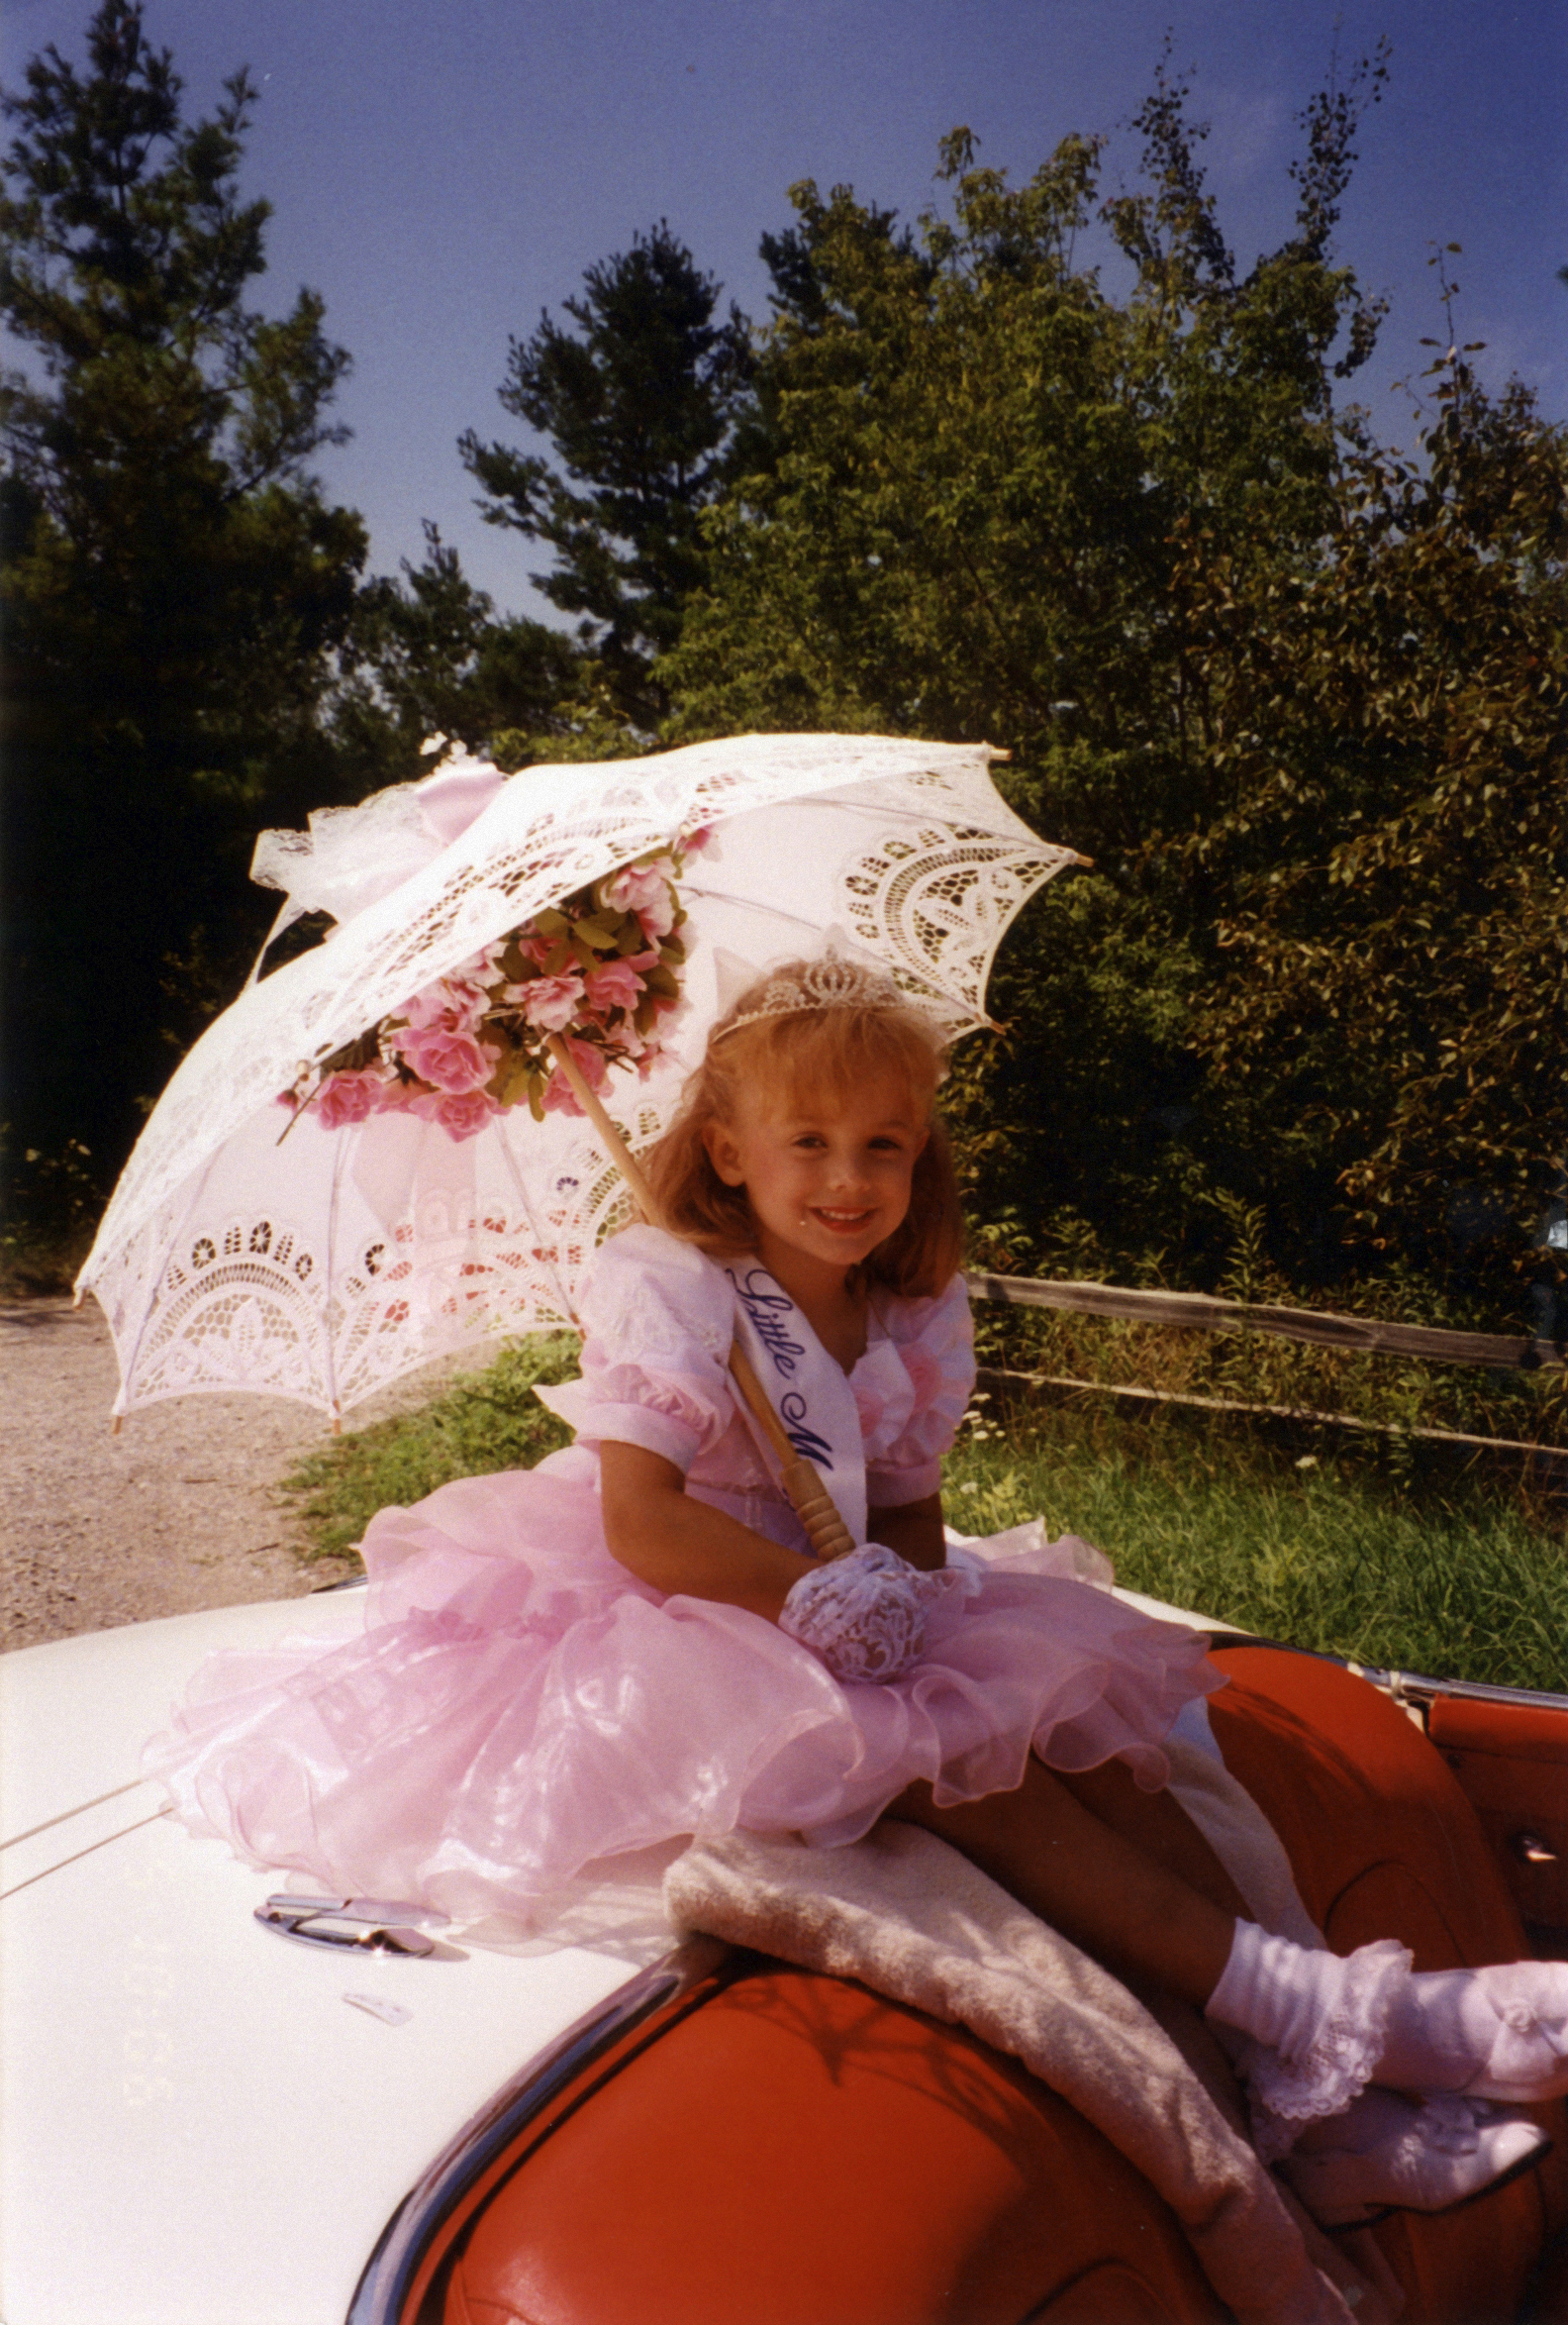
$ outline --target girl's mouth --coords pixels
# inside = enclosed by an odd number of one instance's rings
[[[860,1232],[871,1222],[874,1213],[869,1209],[833,1209],[814,1206],[812,1214],[831,1233],[850,1235]]]

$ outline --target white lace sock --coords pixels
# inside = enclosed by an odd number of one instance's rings
[[[1250,2038],[1235,2062],[1249,2087],[1260,2151],[1275,2157],[1286,2153],[1307,2123],[1342,2113],[1371,2080],[1384,2053],[1391,2013],[1400,1990],[1410,1983],[1411,1953],[1393,1941],[1380,1941],[1346,1958],[1302,1947],[1238,1920],[1226,1966],[1206,2006],[1206,2016]]]

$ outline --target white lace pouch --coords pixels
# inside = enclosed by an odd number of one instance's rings
[[[779,1618],[780,1628],[814,1653],[841,1681],[883,1683],[899,1678],[919,1658],[925,1639],[927,1608],[939,1577],[925,1575],[880,1544],[869,1543],[831,1563],[811,1567],[791,1589]]]

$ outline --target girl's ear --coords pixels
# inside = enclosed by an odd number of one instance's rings
[[[723,1122],[711,1121],[702,1126],[702,1138],[711,1162],[717,1174],[724,1183],[733,1187],[741,1187],[744,1183],[744,1172],[740,1162],[738,1146],[731,1130]]]

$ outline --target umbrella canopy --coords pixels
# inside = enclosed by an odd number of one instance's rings
[[[1038,839],[1002,801],[988,775],[991,749],[870,736],[748,736],[596,765],[547,765],[471,786],[490,801],[450,844],[377,850],[396,884],[360,903],[327,943],[252,983],[182,1061],[128,1162],[77,1284],[105,1308],[122,1369],[116,1416],[176,1393],[251,1389],[302,1399],[336,1418],[402,1374],[485,1336],[546,1331],[571,1323],[582,1271],[628,1202],[622,1179],[586,1121],[515,1107],[460,1144],[407,1112],[329,1130],[307,1112],[280,1145],[279,1093],[421,990],[567,894],[704,827],[713,837],[682,877],[685,1010],[648,1078],[612,1071],[606,1102],[635,1152],[659,1137],[737,972],[835,947],[884,967],[958,1034],[985,1022],[984,991],[998,942],[1027,898],[1075,857]],[[332,819],[337,856],[363,865],[375,832],[409,831],[407,788]],[[292,843],[305,886],[311,842]]]

